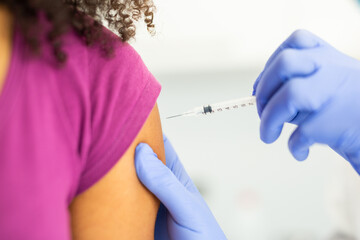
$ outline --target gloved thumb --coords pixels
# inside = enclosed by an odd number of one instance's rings
[[[179,181],[169,168],[160,161],[148,144],[141,143],[136,147],[135,158],[135,166],[138,177],[148,190],[152,192],[165,206],[175,220],[181,222],[188,216],[192,216],[191,208],[182,208],[178,206],[191,206],[192,200],[191,195],[185,187]]]

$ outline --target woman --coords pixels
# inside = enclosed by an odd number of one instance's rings
[[[74,239],[153,239],[154,225],[159,202],[150,192],[143,187],[137,178],[134,165],[135,146],[141,141],[150,144],[161,160],[165,161],[160,121],[156,101],[160,91],[160,86],[145,66],[137,53],[125,42],[135,36],[134,21],[143,19],[151,32],[153,26],[153,5],[151,1],[127,0],[122,3],[114,1],[40,0],[0,0],[0,183],[0,239],[71,239],[71,233]],[[99,24],[103,16],[111,28],[119,34],[119,38]]]

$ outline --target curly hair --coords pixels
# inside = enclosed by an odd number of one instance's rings
[[[110,36],[104,35],[102,22],[107,23],[109,28],[118,34],[121,41],[126,42],[130,39],[135,37],[136,31],[135,23],[142,19],[146,25],[148,30],[152,35],[154,32],[154,26],[153,22],[155,7],[152,0],[0,0],[0,5],[3,5],[9,9],[14,17],[33,53],[40,53],[40,46],[39,39],[41,27],[38,27],[39,21],[38,17],[40,12],[43,13],[52,26],[50,30],[46,35],[48,40],[52,46],[54,54],[58,62],[62,63],[66,61],[67,55],[62,49],[62,45],[61,36],[65,33],[72,27],[88,45],[92,45],[96,43],[100,43],[101,48],[108,57],[113,51]]]

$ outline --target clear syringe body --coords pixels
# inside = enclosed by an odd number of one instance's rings
[[[168,118],[171,118],[183,116],[188,116],[205,115],[227,111],[255,105],[256,103],[256,99],[255,95],[250,97],[242,98],[228,101],[211,104],[202,106],[203,107],[197,107],[184,113],[170,117]]]
[[[249,106],[252,106],[256,104],[256,98],[255,96],[251,96],[253,97],[242,98],[229,101],[212,104],[202,107],[204,108],[203,110],[204,114],[218,113],[220,112],[232,110],[241,108]]]

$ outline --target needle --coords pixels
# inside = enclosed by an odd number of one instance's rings
[[[181,114],[171,116],[166,118],[167,119],[175,118],[185,116],[205,115],[210,114],[223,112],[234,109],[237,109],[249,106],[254,106],[256,103],[256,96],[250,96],[252,97],[247,97],[233,100],[224,102],[217,103],[200,107],[195,108],[191,110]]]
[[[192,114],[195,114],[195,112],[188,112],[186,113],[180,114],[168,117],[166,119],[176,118],[179,117]]]

